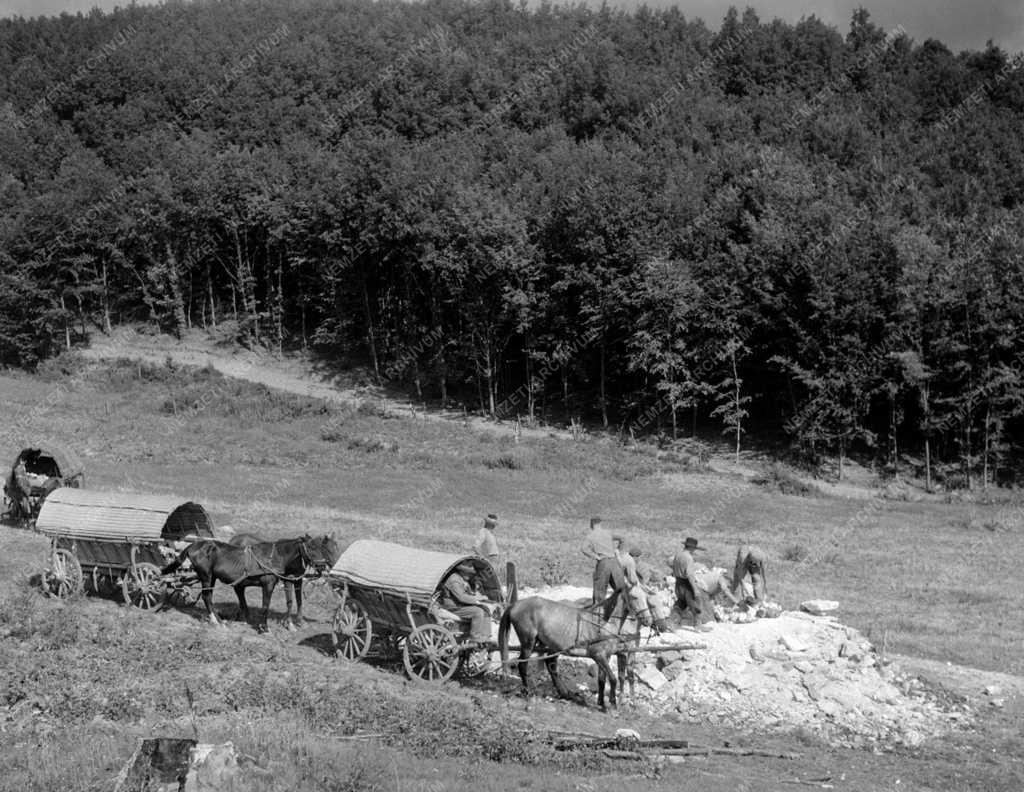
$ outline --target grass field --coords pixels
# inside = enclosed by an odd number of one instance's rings
[[[692,533],[710,548],[709,558],[727,566],[740,541],[764,545],[772,558],[769,583],[775,598],[791,608],[810,596],[840,600],[842,617],[888,651],[1024,675],[1015,560],[1022,556],[1021,505],[1004,495],[988,505],[786,496],[742,478],[690,471],[682,464],[660,462],[652,449],[638,452],[592,437],[579,443],[554,438],[516,442],[456,422],[384,418],[374,408],[327,407],[323,403],[228,380],[211,371],[121,363],[97,366],[66,361],[43,376],[0,375],[0,396],[16,416],[2,443],[12,457],[23,438],[67,443],[82,454],[89,488],[172,493],[204,503],[217,521],[270,536],[336,531],[345,542],[364,536],[453,551],[469,547],[484,512],[498,511],[502,549],[519,567],[523,583],[536,584],[557,577],[585,585],[591,571],[578,550],[589,516],[626,531],[655,561],[669,555],[677,541]],[[102,597],[72,602],[67,608],[34,593],[27,582],[42,567],[46,544],[41,536],[0,527],[0,650],[9,741],[0,741],[0,789],[103,789],[140,735],[188,732],[195,725],[205,740],[233,739],[244,751],[267,759],[272,772],[252,780],[252,789],[605,789],[620,786],[637,769],[554,755],[528,723],[607,732],[614,724],[640,727],[646,735],[682,729],[705,739],[737,739],[704,726],[651,721],[641,711],[610,724],[591,708],[494,695],[516,687],[511,681],[500,691],[412,686],[391,672],[364,665],[339,669],[314,638],[277,630],[257,637],[246,625],[211,630],[192,613],[139,614]],[[829,771],[840,765],[855,789],[974,788],[1022,789],[1019,760],[997,761],[978,747],[1020,757],[1019,721],[1008,709],[980,735],[929,748],[915,757],[837,751],[813,744],[813,735],[763,738],[792,743],[809,738],[813,759],[800,772]],[[769,778],[793,773],[783,762],[734,760],[666,768],[630,782],[652,789],[762,789],[766,770]],[[360,731],[385,734],[383,745],[341,739]],[[901,763],[916,762],[914,772],[898,771]]]

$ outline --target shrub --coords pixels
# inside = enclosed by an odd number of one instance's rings
[[[773,463],[764,475],[754,479],[754,483],[771,489],[776,489],[786,495],[811,496],[820,494],[820,490],[813,486],[802,481],[789,469],[778,463]]]
[[[348,448],[354,450],[361,450],[367,453],[387,452],[392,453],[397,453],[399,449],[398,441],[388,440],[378,436],[361,436],[353,439],[348,443]]]
[[[786,547],[783,552],[782,556],[783,560],[796,563],[802,563],[810,559],[811,555],[810,551],[804,545],[798,544],[794,544]]]
[[[85,358],[76,350],[65,350],[55,357],[44,360],[36,367],[36,372],[44,381],[52,382],[66,378],[77,376],[83,372],[87,364]]]
[[[545,584],[551,586],[557,586],[567,584],[571,578],[570,571],[562,558],[555,556],[546,556],[540,561],[539,573],[541,581]]]
[[[484,466],[490,469],[504,469],[513,470],[522,469],[522,465],[521,461],[511,454],[507,453],[496,457],[486,458],[483,461]]]

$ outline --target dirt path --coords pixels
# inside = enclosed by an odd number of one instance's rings
[[[344,405],[357,407],[366,402],[378,404],[390,415],[463,424],[476,430],[502,435],[512,435],[516,432],[514,422],[495,420],[450,410],[427,409],[389,395],[384,387],[342,387],[330,381],[307,359],[299,357],[282,357],[268,353],[260,353],[236,347],[228,348],[218,347],[200,332],[195,331],[180,340],[164,335],[155,336],[139,334],[129,327],[119,329],[109,336],[94,332],[90,339],[90,346],[82,350],[83,357],[96,360],[125,358],[155,364],[164,364],[168,359],[181,366],[212,367],[226,376],[261,384],[274,389]],[[534,428],[522,426],[519,430],[521,436],[534,438],[553,437],[572,439],[571,432],[553,428]]]

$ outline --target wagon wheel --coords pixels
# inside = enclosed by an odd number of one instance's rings
[[[122,576],[122,592],[126,603],[143,610],[153,610],[163,605],[166,597],[166,591],[159,567],[149,562],[139,562]]]
[[[435,624],[425,624],[412,631],[406,640],[403,655],[406,671],[411,678],[418,678],[429,681],[446,681],[454,675],[459,665],[459,647],[452,633],[442,626]]]
[[[461,653],[461,662],[459,667],[462,674],[469,677],[477,677],[481,676],[491,668],[491,650],[484,647]]]
[[[202,585],[197,577],[182,577],[171,584],[167,590],[166,598],[169,605],[181,609],[191,608],[197,604],[202,592]]]
[[[372,623],[362,606],[357,602],[350,600],[343,606],[338,608],[335,614],[332,634],[336,652],[340,656],[350,661],[362,659],[367,653],[371,645],[373,632]]]
[[[45,593],[62,599],[66,599],[82,591],[84,583],[83,572],[79,561],[71,551],[63,548],[53,550],[49,567],[42,574],[42,586]]]

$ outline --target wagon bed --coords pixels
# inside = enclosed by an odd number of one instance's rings
[[[441,681],[451,678],[460,667],[467,673],[478,673],[489,659],[489,648],[467,643],[470,622],[442,608],[438,603],[442,583],[458,565],[468,562],[476,569],[477,591],[500,608],[506,604],[506,597],[494,568],[488,560],[478,556],[454,554],[423,550],[377,540],[357,540],[341,555],[330,572],[331,583],[341,598],[334,620],[334,641],[339,655],[352,661],[365,657],[375,636],[388,654],[401,653],[409,677]]]
[[[68,597],[88,587],[97,593],[107,586],[119,585],[126,602],[145,609],[158,607],[169,592],[182,604],[189,604],[198,594],[192,579],[186,574],[165,585],[159,572],[187,542],[215,536],[212,521],[202,505],[169,496],[92,491],[75,489],[57,489],[43,502],[36,524],[37,530],[51,538],[50,563],[43,575],[44,590],[59,597]]]

